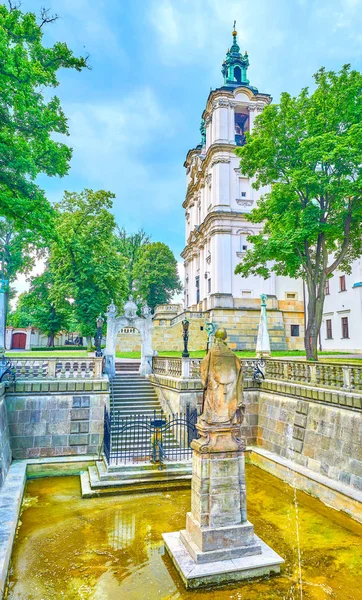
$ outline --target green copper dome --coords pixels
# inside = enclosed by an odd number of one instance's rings
[[[244,54],[240,53],[240,48],[237,42],[237,32],[235,29],[236,22],[234,20],[234,29],[232,33],[233,38],[233,42],[231,47],[228,51],[222,66],[222,73],[224,77],[224,85],[226,86],[249,85],[249,81],[247,78],[247,70],[249,66],[249,61],[247,51]]]

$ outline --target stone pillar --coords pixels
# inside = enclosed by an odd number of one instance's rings
[[[270,356],[270,341],[269,337],[267,321],[266,304],[266,295],[262,293],[261,298],[261,310],[259,326],[257,339],[256,352],[257,357]]]
[[[237,426],[233,428],[227,427],[223,429],[219,427],[205,429],[202,433],[212,439],[215,446],[211,447],[205,443],[205,437],[193,442],[193,468],[191,512],[187,514],[186,530],[180,532],[181,541],[197,564],[212,562],[257,554],[261,554],[261,547],[255,536],[252,524],[247,521],[246,508],[246,492],[244,454],[242,444],[239,437],[241,427]]]
[[[199,424],[197,425],[201,438],[192,442],[193,454],[191,510],[186,517],[186,529],[179,532],[162,534],[166,547],[186,587],[194,588],[202,586],[236,581],[280,572],[280,565],[284,560],[254,534],[253,525],[247,520],[246,507],[246,493],[244,455],[244,448],[240,436],[240,425],[211,426]]]
[[[29,326],[26,330],[26,343],[25,348],[26,350],[30,350],[31,348],[31,334],[32,328],[30,327]]]

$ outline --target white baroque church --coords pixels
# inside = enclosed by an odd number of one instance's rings
[[[237,39],[237,33],[234,29],[232,45],[222,66],[224,81],[222,86],[210,92],[201,121],[201,143],[188,151],[185,163],[187,182],[187,191],[184,203],[186,226],[186,245],[182,253],[185,270],[184,303],[187,310],[208,312],[211,319],[233,329],[230,336],[231,346],[237,349],[254,349],[260,310],[260,296],[263,292],[268,298],[268,312],[272,349],[302,348],[304,332],[304,298],[302,281],[273,275],[267,280],[254,276],[244,278],[234,273],[236,265],[241,262],[248,247],[247,235],[259,232],[259,226],[249,222],[246,217],[266,189],[256,191],[252,186],[253,180],[240,173],[240,159],[235,153],[236,147],[245,144],[245,133],[253,129],[255,117],[272,101],[271,95],[261,92],[250,84],[247,74],[249,60],[247,52],[241,54]]]

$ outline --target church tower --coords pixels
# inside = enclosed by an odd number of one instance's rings
[[[240,52],[234,23],[231,46],[222,65],[223,85],[210,92],[201,121],[201,142],[188,152],[185,163],[187,182],[187,191],[184,203],[186,226],[186,245],[182,253],[185,269],[185,308],[189,310],[206,311],[230,311],[240,317],[239,311],[259,312],[254,316],[258,320],[260,312],[260,294],[265,293],[268,297],[268,308],[279,309],[279,301],[294,300],[302,310],[302,288],[299,282],[273,276],[266,281],[256,276],[244,278],[234,273],[235,267],[243,258],[249,244],[247,236],[259,232],[259,226],[247,221],[246,216],[267,189],[254,190],[252,186],[252,180],[240,173],[240,159],[235,153],[236,147],[246,144],[246,132],[252,132],[255,118],[272,100],[271,96],[251,85],[248,77],[249,57],[247,52]],[[286,334],[281,313],[278,315],[279,326],[283,333],[279,348],[286,348]],[[304,332],[300,331],[300,341]]]

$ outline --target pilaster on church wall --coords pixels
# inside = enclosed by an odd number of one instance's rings
[[[230,102],[228,108],[228,139],[229,143],[234,143],[235,141],[235,109],[234,104]]]
[[[201,216],[201,223],[205,219],[206,213],[205,190],[205,185],[202,185],[200,188],[200,196]]]
[[[211,261],[209,267],[209,268],[211,275],[211,292],[214,293],[216,292],[216,259],[215,261],[216,254],[216,241],[215,236],[211,236],[210,241],[210,245]]]
[[[221,100],[215,102],[215,106],[213,112],[213,121],[215,124],[214,131],[213,142],[228,142],[228,108],[227,104]]]
[[[200,278],[200,300],[203,300],[206,295],[205,284],[205,280],[204,275],[206,270],[205,267],[205,262],[204,258],[205,254],[205,250],[204,247],[200,249],[200,270],[199,274]]]
[[[211,141],[212,135],[212,117],[210,116],[206,118],[206,123],[205,121],[206,127],[206,152],[212,143],[212,139]]]
[[[231,247],[231,234],[228,232],[223,233],[221,232],[214,235],[215,241],[215,251],[214,256],[216,280],[215,283],[215,292],[222,294],[231,294],[232,280]]]
[[[230,206],[230,160],[232,159],[226,156],[214,164],[213,171],[213,182],[215,178],[214,191],[215,197],[213,205],[223,205]]]

